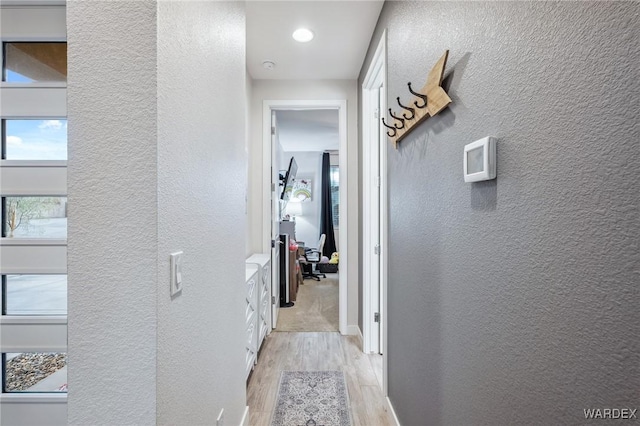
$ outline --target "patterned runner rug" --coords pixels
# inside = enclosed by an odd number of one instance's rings
[[[351,422],[347,391],[344,373],[340,371],[283,371],[281,378],[275,409],[272,419],[272,426],[350,426]]]

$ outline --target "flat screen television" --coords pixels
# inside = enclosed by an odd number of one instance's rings
[[[288,202],[292,194],[293,186],[297,171],[297,164],[294,157],[292,157],[285,175],[282,179],[282,190],[281,194],[280,199],[286,202]]]

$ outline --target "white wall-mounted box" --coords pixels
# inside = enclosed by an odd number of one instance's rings
[[[486,137],[464,146],[463,170],[465,182],[475,182],[494,179],[496,178],[496,139],[492,137]]]

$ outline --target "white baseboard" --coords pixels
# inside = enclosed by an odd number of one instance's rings
[[[385,399],[387,407],[387,410],[391,413],[394,420],[396,426],[401,426],[397,416],[389,398],[387,396]]]
[[[240,423],[240,426],[249,426],[250,422],[249,406],[246,406],[245,410],[244,411],[243,416]]]
[[[348,325],[347,328],[347,335],[358,335],[362,336],[361,332],[358,326],[359,325]]]

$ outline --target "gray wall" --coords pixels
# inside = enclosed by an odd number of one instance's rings
[[[176,2],[147,0],[128,2],[68,2],[69,77],[68,90],[69,140],[69,236],[68,240],[69,300],[69,423],[73,425],[212,425],[221,409],[225,409],[225,424],[240,424],[246,404],[244,368],[244,256],[246,171],[245,34],[243,2]],[[169,293],[169,253],[183,249],[183,293],[172,299]]]
[[[454,104],[419,127],[395,149],[389,146],[390,250],[388,313],[389,396],[402,425],[473,424],[584,424],[583,408],[637,408],[640,394],[640,281],[639,136],[639,3],[520,3],[386,2],[361,73],[361,81],[384,28],[388,30],[388,99],[408,101],[406,81],[420,87],[430,69],[446,48],[450,50],[446,84]],[[462,178],[462,146],[489,134],[498,138],[498,177],[495,181],[466,185]]]

